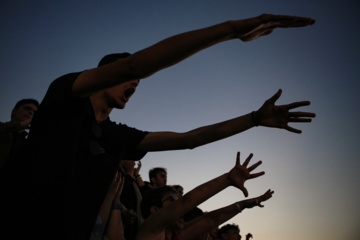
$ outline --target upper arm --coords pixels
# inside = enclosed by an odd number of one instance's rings
[[[88,96],[99,91],[115,86],[128,81],[139,79],[138,75],[134,69],[131,63],[131,56],[126,58],[121,58],[114,62],[95,68],[82,72],[76,79],[72,86],[72,92],[73,96],[77,97],[81,97]]]
[[[166,132],[149,132],[139,144],[136,149],[144,152],[159,151],[175,150],[186,149],[190,149],[192,148],[191,137],[189,133]]]

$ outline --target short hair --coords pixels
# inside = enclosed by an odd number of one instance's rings
[[[221,235],[224,234],[226,234],[229,230],[234,229],[238,231],[240,234],[240,229],[238,225],[236,224],[227,224],[223,226],[219,229],[218,230],[217,234],[219,239],[221,239]]]
[[[22,99],[18,101],[14,107],[14,109],[18,109],[22,106],[26,104],[34,104],[38,109],[39,105],[39,102],[37,100],[33,99]]]
[[[101,66],[114,62],[121,58],[125,58],[131,55],[130,53],[126,52],[122,53],[115,53],[106,55],[102,58],[98,64],[98,67]]]
[[[153,206],[160,208],[163,206],[162,199],[165,194],[169,193],[173,193],[173,188],[169,186],[163,186],[161,187],[160,187],[148,190],[142,197],[142,200],[140,205],[141,209],[142,216],[143,216],[145,220],[151,213],[150,208]]]
[[[149,170],[149,177],[150,183],[152,183],[151,178],[156,178],[156,175],[162,172],[163,172],[167,173],[167,169],[166,168],[156,167],[157,168],[153,168]]]
[[[177,190],[182,189],[184,188],[180,185],[173,185],[170,187],[173,187],[175,191],[176,190],[177,192]]]

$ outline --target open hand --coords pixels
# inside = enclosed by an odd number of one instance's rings
[[[244,200],[246,205],[246,208],[252,208],[256,206],[260,207],[264,207],[261,203],[265,201],[266,201],[271,198],[273,193],[275,192],[270,189],[262,195],[258,197],[246,200]]]
[[[260,16],[244,20],[232,21],[233,26],[239,39],[246,42],[254,40],[262,36],[269,35],[274,29],[279,28],[303,27],[314,24],[316,21],[310,18],[293,16],[279,15],[265,14],[260,15]]]
[[[230,179],[232,185],[238,188],[244,193],[245,197],[249,196],[248,195],[248,191],[244,186],[245,181],[249,179],[255,178],[265,174],[263,171],[258,173],[251,174],[251,172],[259,166],[262,163],[261,160],[249,167],[247,167],[253,155],[254,154],[250,154],[242,165],[240,163],[240,152],[237,152],[236,163],[234,168],[230,170],[228,174],[228,178]]]
[[[282,91],[280,88],[276,94],[269,99],[261,106],[259,110],[255,112],[255,118],[258,124],[262,126],[278,128],[282,128],[295,133],[301,133],[302,131],[289,126],[288,125],[289,122],[311,122],[312,118],[316,116],[314,113],[306,112],[290,112],[290,110],[296,108],[310,105],[310,101],[303,101],[291,103],[291,104],[276,106],[275,103],[281,95]]]

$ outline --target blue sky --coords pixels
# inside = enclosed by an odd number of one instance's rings
[[[127,51],[133,53],[174,34],[208,26],[228,20],[242,19],[266,13],[304,16],[316,19],[316,24],[305,28],[275,30],[271,35],[246,43],[236,40],[226,42],[205,50],[178,64],[143,80],[125,110],[112,112],[111,119],[143,130],[154,131],[165,130],[183,132],[198,127],[229,119],[257,109],[281,87],[283,94],[277,103],[282,104],[309,99],[313,104],[300,110],[316,112],[317,116],[311,124],[291,124],[304,132],[299,135],[282,130],[259,127],[233,137],[192,150],[150,153],[143,160],[142,175],[146,178],[149,169],[156,166],[166,167],[168,171],[168,184],[182,184],[186,191],[231,169],[235,162],[236,151],[240,151],[243,160],[249,153],[254,153],[254,160],[264,160],[259,169],[266,172],[265,176],[246,183],[251,198],[257,196],[270,188],[275,190],[274,197],[265,203],[265,207],[245,211],[228,222],[239,224],[243,237],[250,231],[256,240],[307,239],[359,239],[360,207],[359,173],[360,161],[360,134],[359,92],[360,88],[359,5],[356,1],[283,1],[222,1],[218,0],[168,1],[163,0],[149,1],[34,1],[0,0],[0,61],[1,65],[0,100],[0,121],[9,121],[11,110],[17,100],[28,97],[42,99],[50,82],[61,75],[95,67],[102,56],[109,53]],[[243,199],[242,192],[233,188],[228,188],[200,206],[206,212]]]

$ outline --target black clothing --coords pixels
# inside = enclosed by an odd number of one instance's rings
[[[89,239],[101,205],[117,169],[120,158],[139,160],[146,154],[133,151],[147,133],[121,124],[117,124],[107,119],[99,124],[96,122],[92,106],[89,97],[79,98],[72,97],[71,92],[72,84],[80,73],[71,73],[57,79],[50,86],[37,112],[32,121],[32,126],[21,162],[21,166],[9,169],[10,173],[1,182],[1,188],[5,190],[6,195],[2,198],[1,209],[5,200],[10,219],[25,222],[23,227],[8,221],[4,226],[13,227],[18,230],[15,234],[24,231],[27,238],[34,236],[40,239]],[[27,208],[19,208],[19,205]],[[15,174],[18,179],[14,179]]]

